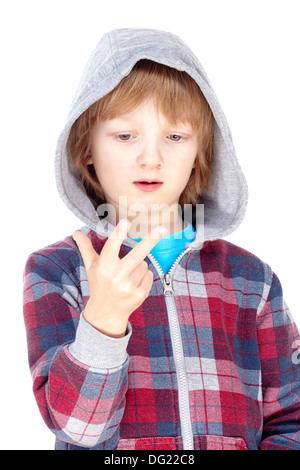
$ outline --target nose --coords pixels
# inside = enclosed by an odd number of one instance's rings
[[[161,150],[158,143],[154,138],[149,141],[145,142],[143,148],[141,149],[137,158],[137,162],[139,166],[143,167],[154,168],[159,168],[163,165],[163,160]]]

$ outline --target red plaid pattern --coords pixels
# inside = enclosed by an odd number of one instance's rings
[[[226,241],[218,240],[205,243],[201,250],[192,250],[183,256],[173,274],[174,299],[179,323],[189,401],[189,416],[195,449],[300,449],[300,367],[297,355],[298,331],[283,300],[280,282],[269,267],[252,254]],[[34,391],[40,411],[46,423],[56,436],[56,449],[183,449],[182,422],[174,350],[170,334],[169,318],[161,280],[149,259],[149,267],[154,271],[154,282],[148,298],[130,317],[132,332],[128,343],[126,359],[117,367],[98,368],[93,365],[79,361],[70,352],[89,293],[86,275],[81,258],[72,238],[68,237],[63,241],[32,254],[26,264],[24,294],[24,315],[27,332],[29,361],[32,374]],[[104,241],[90,231],[89,236],[99,253]],[[130,249],[123,245],[121,257]]]

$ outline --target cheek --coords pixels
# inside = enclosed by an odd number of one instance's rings
[[[100,184],[104,190],[109,192],[114,191],[121,190],[127,180],[128,166],[120,165],[120,160],[116,161],[112,158],[106,158],[102,160],[95,163],[95,170]]]
[[[95,146],[92,150],[92,159],[96,173],[98,177],[104,174],[112,171],[113,167],[113,159],[105,145],[102,142],[102,145],[95,145]]]
[[[186,186],[188,182],[192,172],[195,165],[194,162],[196,157],[195,155],[195,158],[186,158],[186,160],[184,160],[184,163],[178,166],[176,173],[177,179],[175,176],[174,180],[175,182],[175,177],[176,178],[178,190],[181,191],[179,192],[183,191]]]
[[[198,158],[198,152],[199,150],[198,145],[194,145],[191,150],[191,152],[187,155],[185,169],[188,174],[188,178],[195,167],[196,163],[196,159]]]
[[[186,153],[188,154],[181,155],[179,160],[178,158],[177,163],[175,167],[175,169],[177,176],[183,180],[186,179],[188,180],[192,171],[192,170],[195,166],[196,153],[190,154],[192,153]]]

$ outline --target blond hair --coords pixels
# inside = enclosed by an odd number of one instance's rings
[[[209,188],[213,147],[214,121],[212,112],[202,92],[194,80],[185,72],[148,60],[144,59],[137,62],[129,74],[109,93],[93,104],[79,116],[71,128],[68,140],[68,151],[74,165],[89,196],[95,201],[106,201],[92,164],[87,164],[91,154],[92,131],[98,120],[108,120],[132,111],[149,99],[153,98],[157,108],[171,124],[183,123],[188,122],[197,133],[199,144],[195,165],[188,182],[180,197],[179,202],[183,208],[183,204],[195,204],[199,202],[201,194]]]

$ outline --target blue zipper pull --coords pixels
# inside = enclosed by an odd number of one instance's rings
[[[172,280],[170,275],[168,274],[164,274],[163,278],[164,294],[166,296],[170,296],[174,295],[174,291],[172,285]]]

